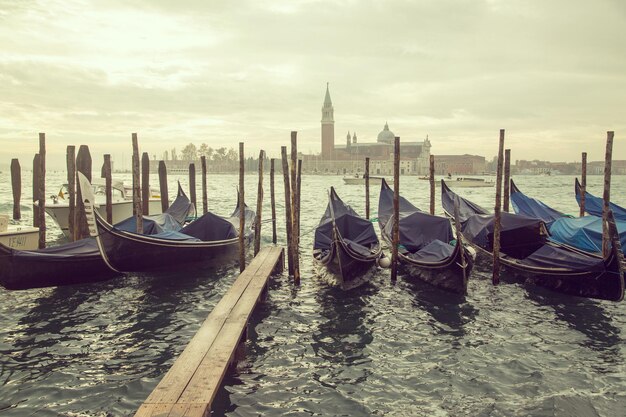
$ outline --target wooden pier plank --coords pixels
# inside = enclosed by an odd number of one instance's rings
[[[244,333],[248,321],[266,286],[270,275],[282,266],[283,250],[278,247],[265,247],[240,275],[206,319],[199,330],[142,406],[137,410],[136,417],[157,416],[169,417],[178,416],[200,416],[208,415],[211,404],[229,366],[235,358],[235,353]]]

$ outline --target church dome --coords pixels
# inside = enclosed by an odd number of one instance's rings
[[[394,142],[395,136],[393,132],[389,130],[388,124],[386,123],[382,131],[378,134],[377,138],[377,142],[382,143],[392,144]]]

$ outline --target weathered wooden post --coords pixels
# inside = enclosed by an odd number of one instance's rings
[[[603,207],[603,230],[602,253],[605,257],[608,255],[610,242],[610,237],[608,231],[608,213],[610,205],[610,193],[611,177],[612,151],[614,132],[612,131],[608,131],[607,136],[605,157],[604,176]]]
[[[270,196],[271,204],[272,226],[272,240],[273,244],[277,243],[276,218],[275,193],[275,185],[274,181],[275,171],[275,160],[273,157],[270,161]]]
[[[500,261],[499,255],[500,249],[501,214],[501,199],[502,181],[503,161],[504,145],[505,129],[500,129],[498,158],[497,163],[496,186],[496,197],[494,214],[493,259],[493,266],[492,285],[499,285]]]
[[[297,169],[298,160],[297,155],[297,131],[291,131],[291,163],[290,167],[291,171],[291,188],[292,230],[292,249],[293,253],[292,258],[294,265],[293,269],[294,277],[294,282],[297,286],[300,282],[299,259],[299,232],[298,227],[299,223],[298,202]]]
[[[287,233],[288,259],[288,273],[292,276],[294,275],[293,268],[293,249],[292,218],[291,195],[289,176],[289,166],[287,156],[287,150],[286,146],[282,146],[281,149],[282,165],[283,177],[284,181],[285,201],[286,235]]]
[[[207,173],[206,156],[202,155],[201,157],[202,185],[202,203],[203,207],[202,211],[205,215],[208,211],[208,205],[207,182]]]
[[[76,176],[74,180],[74,185],[76,192],[76,205],[74,225],[75,234],[74,235],[74,240],[78,240],[89,237],[90,235],[85,212],[85,209],[81,193],[80,187],[76,187]],[[92,179],[92,160],[89,149],[87,145],[81,145],[79,148],[76,159],[76,172],[81,172],[91,183]]]
[[[39,173],[40,167],[40,158],[38,152],[33,159],[33,168],[32,175],[33,173],[32,188],[33,214],[33,227],[39,227],[39,206],[34,203],[38,200],[39,184],[40,177]]]
[[[394,186],[393,209],[392,240],[392,254],[391,277],[392,282],[397,281],[398,257],[399,233],[399,186],[400,182],[399,177],[400,171],[399,167],[400,163],[400,138],[395,136],[394,145],[394,159],[393,166]]]
[[[511,150],[506,148],[504,156],[504,180],[503,187],[504,185],[503,209],[505,212],[509,212],[510,190],[510,160]]]
[[[151,194],[150,189],[149,179],[150,175],[150,161],[149,156],[147,152],[143,152],[141,160],[141,175],[142,197],[142,201],[143,215],[149,215],[150,213],[149,207]]]
[[[300,239],[300,225],[301,217],[300,213],[301,205],[301,194],[302,164],[302,160],[298,159],[297,182],[297,198],[296,203],[297,201],[297,215],[298,243]],[[298,246],[298,255],[299,253],[299,244]],[[298,263],[298,269],[299,267],[299,261]]]
[[[142,234],[143,232],[143,214],[140,187],[140,167],[137,133],[132,133],[132,144],[133,150],[132,163],[133,185],[133,198],[134,214],[136,218],[136,232]]]
[[[239,172],[239,213],[240,217],[239,244],[240,273],[244,271],[246,266],[245,251],[245,214],[244,171],[245,166],[244,151],[244,142],[239,142],[239,157],[240,161]]]
[[[161,160],[159,161],[158,172],[159,178],[160,194],[162,211],[164,214],[169,207],[168,185],[167,182],[167,170],[166,166],[165,161]]]
[[[258,178],[257,201],[255,228],[254,255],[256,256],[260,250],[261,238],[262,205],[263,201],[263,170],[264,152],[262,149],[259,154]]]
[[[45,211],[46,197],[45,192],[46,158],[45,137],[45,133],[39,133],[39,174],[38,193],[39,209],[38,213],[39,219],[39,238],[38,247],[41,249],[45,248],[46,244],[46,234]]]
[[[579,214],[582,218],[585,214],[586,193],[587,171],[587,153],[583,151],[582,156],[581,179],[581,185],[580,208],[580,212]]]
[[[73,241],[75,237],[76,211],[76,159],[75,146],[69,145],[66,150],[67,179],[68,185],[68,206],[69,210],[68,217],[68,240]]]
[[[20,202],[21,198],[21,168],[19,162],[16,158],[11,160],[11,177],[13,200],[13,220],[20,220],[21,218]]]
[[[190,199],[196,210],[197,211],[196,185],[196,178],[195,163],[190,163],[189,166],[189,181],[190,195]]]
[[[112,204],[112,183],[111,160],[111,154],[104,154],[104,166],[103,166],[105,182],[106,213],[107,222],[113,225]]]
[[[365,169],[364,173],[365,187],[365,213],[366,219],[370,219],[370,191],[369,172],[370,158],[366,156],[365,161]]]
[[[460,266],[461,266],[463,276],[463,280],[464,294],[468,293],[467,292],[468,278],[467,270],[467,266],[464,251],[465,253],[465,249],[463,243],[461,228],[459,210],[459,200],[458,196],[455,196],[454,201],[454,221],[455,225],[456,245],[459,245],[459,249],[461,262]]]
[[[433,215],[435,214],[435,164],[434,155],[430,155],[429,162],[429,176],[430,198],[430,214]]]

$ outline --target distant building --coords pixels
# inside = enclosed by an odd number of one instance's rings
[[[435,171],[436,175],[445,175],[449,174],[456,175],[481,174],[485,172],[486,168],[486,164],[485,157],[476,155],[463,154],[465,155],[435,155],[434,159],[435,163]]]

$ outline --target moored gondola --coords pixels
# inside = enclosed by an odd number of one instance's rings
[[[412,277],[416,277],[442,289],[463,295],[467,294],[467,284],[474,260],[474,256],[470,252],[464,251],[462,245],[455,243],[451,244],[455,239],[450,220],[444,217],[431,215],[420,210],[400,195],[399,200],[399,245],[398,255],[400,263]],[[390,246],[392,241],[393,200],[394,192],[383,179],[379,198],[378,219],[382,237]]]
[[[97,240],[103,259],[113,269],[124,272],[152,271],[197,261],[209,265],[217,265],[236,258],[238,254],[238,232],[236,227],[239,223],[239,208],[228,218],[223,218],[209,212],[177,231],[168,231],[153,235],[143,235],[121,230],[109,224],[95,211],[90,203],[91,194],[89,184],[85,177],[79,174],[81,189],[89,190],[83,196],[91,234]],[[246,219],[246,236],[249,241],[253,228],[254,212],[246,208],[244,215]]]
[[[622,265],[619,260],[621,256],[620,247],[614,222],[609,222],[613,238],[610,252],[606,257],[590,254],[556,242],[549,241],[546,225],[542,220],[525,216],[501,212],[500,260],[508,275],[515,275],[535,284],[565,294],[615,301],[622,301],[624,294],[624,281]],[[444,210],[449,216],[452,212],[455,198],[463,208],[460,218],[462,235],[477,251],[479,255],[492,256],[493,244],[494,216],[470,201],[460,197],[450,190],[442,180],[442,203]]]
[[[313,253],[314,261],[319,268],[320,273],[342,289],[347,290],[354,288],[366,282],[376,265],[378,260],[382,255],[382,250],[373,226],[370,221],[361,217],[349,206],[340,199],[332,186],[329,195],[329,200],[326,210],[315,231],[315,235]]]
[[[585,211],[589,214],[598,217],[602,217],[603,209],[603,199],[593,195],[586,191],[585,192]],[[619,221],[626,221],[626,208],[620,206],[610,201],[609,207],[613,212],[615,219]],[[582,192],[582,187],[577,177],[575,180],[575,196],[580,207]]]

